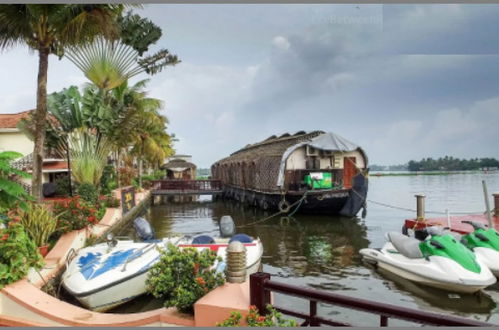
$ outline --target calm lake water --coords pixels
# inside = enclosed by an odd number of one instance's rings
[[[365,219],[353,219],[331,216],[296,215],[290,219],[275,218],[255,225],[246,225],[270,215],[268,213],[243,206],[231,201],[212,201],[210,197],[202,196],[192,201],[171,200],[151,208],[145,216],[152,222],[158,237],[179,233],[191,235],[207,234],[218,237],[218,221],[222,215],[231,215],[235,221],[238,231],[260,237],[264,247],[263,270],[271,274],[274,279],[297,285],[428,311],[441,312],[499,324],[499,285],[495,285],[476,295],[457,295],[421,286],[368,268],[361,260],[358,251],[366,247],[381,247],[385,241],[384,234],[388,231],[400,231],[404,219],[414,217],[415,213],[368,203],[368,213]],[[490,192],[499,191],[499,173],[479,174],[474,173],[436,176],[391,176],[381,177],[371,176],[368,199],[404,208],[415,209],[415,193],[425,192],[427,216],[432,217],[431,211],[470,212],[483,212],[485,208],[481,181],[486,180]],[[326,305],[319,305],[319,315],[363,326],[377,325],[378,317]],[[143,311],[159,306],[158,302],[146,296],[113,312]],[[275,295],[276,305],[307,310],[309,306],[305,301],[284,296]],[[390,325],[404,325],[402,321],[390,320]],[[133,235],[132,229],[117,234]]]

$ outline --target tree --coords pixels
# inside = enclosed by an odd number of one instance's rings
[[[56,54],[62,56],[66,47],[85,44],[90,41],[97,35],[104,35],[109,38],[118,35],[119,31],[117,23],[117,19],[122,13],[124,5],[118,4],[49,4],[11,4],[7,5],[1,4],[0,9],[0,49],[7,49],[18,44],[24,44],[38,53],[39,60],[37,84],[37,103],[35,117],[35,130],[33,158],[32,193],[35,198],[40,199],[41,195],[42,169],[44,153],[45,124],[47,115],[46,93],[48,66],[48,59],[50,54]]]
[[[151,163],[156,163],[163,160],[168,156],[172,154],[171,141],[170,135],[166,133],[167,118],[159,113],[163,103],[160,100],[148,97],[145,90],[148,80],[143,80],[130,87],[126,82],[117,88],[113,89],[109,96],[114,109],[119,109],[119,122],[113,126],[114,129],[109,134],[110,139],[120,155],[120,150],[131,148],[132,155],[137,156],[139,183],[141,187],[141,178],[143,161],[145,160]]]

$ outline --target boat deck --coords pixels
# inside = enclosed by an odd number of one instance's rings
[[[462,221],[471,221],[480,222],[488,225],[488,220],[486,214],[476,214],[478,215],[451,216],[450,219],[451,226],[451,230],[462,234],[466,234],[472,232],[473,228],[470,224],[462,223]],[[424,221],[415,219],[405,219],[405,226],[408,228],[414,228],[419,229],[424,228],[428,226],[439,226],[448,227],[448,221],[446,215],[445,217],[431,218],[426,218]],[[492,221],[494,228],[499,229],[499,217],[495,216],[492,216]]]

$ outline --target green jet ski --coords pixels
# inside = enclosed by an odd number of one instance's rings
[[[474,227],[474,231],[462,237],[463,244],[464,244],[474,252],[478,259],[482,261],[492,272],[497,277],[499,277],[499,234],[495,229],[486,227],[483,223],[472,221],[462,221],[462,223],[466,223]]]
[[[396,232],[390,232],[386,235],[388,242],[380,249],[361,249],[360,253],[366,261],[376,265],[399,276],[418,283],[454,292],[467,293],[472,293],[480,290],[495,283],[496,279],[487,266],[471,251],[452,235],[444,232],[439,227],[428,227],[423,230],[429,235],[425,240],[421,241],[415,238],[406,236]]]

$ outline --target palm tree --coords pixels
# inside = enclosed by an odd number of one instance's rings
[[[123,13],[124,5],[118,4],[49,4],[1,4],[0,9],[0,49],[4,50],[20,44],[23,44],[38,52],[39,60],[37,86],[37,103],[35,115],[35,129],[33,159],[32,193],[35,198],[41,199],[42,168],[44,153],[45,125],[47,114],[47,83],[48,61],[50,53],[62,56],[66,47],[85,44],[98,35],[109,37],[115,36],[119,33],[117,19]]]
[[[143,80],[129,87],[127,82],[112,90],[109,95],[112,106],[119,115],[113,130],[109,132],[109,137],[116,149],[118,155],[117,159],[119,164],[119,157],[121,150],[131,149],[131,153],[137,157],[138,167],[139,184],[141,187],[141,178],[143,163],[144,159],[150,163],[162,161],[172,153],[171,142],[171,137],[166,131],[166,126],[168,122],[167,118],[159,113],[163,105],[161,101],[157,99],[148,97],[144,89],[146,87],[148,80]]]

